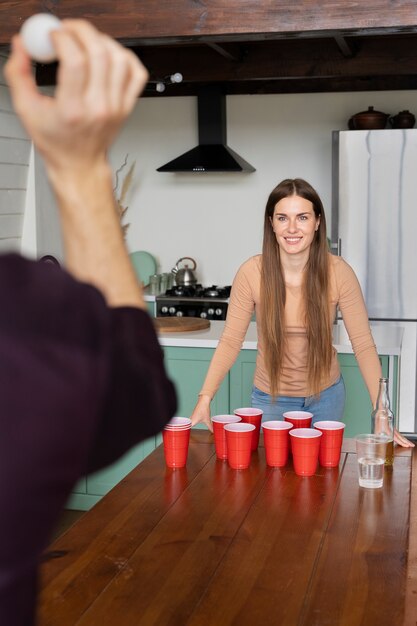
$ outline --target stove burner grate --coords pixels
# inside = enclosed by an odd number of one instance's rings
[[[221,286],[213,285],[209,287],[204,287],[200,284],[195,285],[178,285],[167,290],[164,295],[170,297],[202,298],[228,298],[231,290],[231,286]]]

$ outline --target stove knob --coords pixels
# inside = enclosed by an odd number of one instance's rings
[[[222,310],[221,308],[217,308],[215,311],[216,316],[221,316],[223,311]]]
[[[182,317],[183,316],[183,312],[179,310],[179,311],[176,312],[176,316],[178,317]]]
[[[209,308],[208,311],[208,315],[212,315],[214,314],[214,310],[213,308]]]
[[[200,313],[200,318],[207,318],[207,313],[204,311]]]
[[[170,315],[174,315],[176,312],[176,311],[175,307],[171,306],[170,308],[169,306],[169,313]]]
[[[162,308],[161,306],[161,313],[165,315],[168,314],[169,310],[168,312],[168,308],[167,306],[163,306]]]

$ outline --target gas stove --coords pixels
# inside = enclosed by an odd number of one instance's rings
[[[213,320],[225,320],[228,306],[228,299],[230,294],[231,286],[221,286],[213,285],[209,287],[204,287],[200,284],[186,286],[178,285],[168,290],[162,295],[156,296],[156,313],[158,317],[165,317],[169,316],[182,317],[196,317]]]

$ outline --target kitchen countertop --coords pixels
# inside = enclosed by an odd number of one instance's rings
[[[210,321],[210,328],[200,331],[194,331],[179,333],[162,333],[159,337],[159,341],[162,346],[193,347],[204,348],[216,348],[219,340],[224,328],[225,321]],[[248,329],[245,340],[241,349],[257,349],[257,341],[256,322],[251,322]]]
[[[216,348],[224,327],[225,321],[211,321],[210,328],[206,330],[180,333],[164,333],[159,335],[159,341],[162,346],[209,348]],[[379,354],[390,355],[400,355],[403,335],[403,329],[399,326],[384,325],[383,322],[371,323],[371,328],[377,349]],[[343,323],[339,321],[333,328],[333,344],[338,352],[343,353],[353,353],[352,347]],[[257,350],[257,336],[256,323],[251,321],[242,348],[242,349]]]

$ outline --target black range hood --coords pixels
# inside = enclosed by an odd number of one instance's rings
[[[218,86],[210,86],[201,90],[198,95],[198,122],[199,144],[194,148],[188,151],[166,164],[156,170],[162,172],[252,172],[256,169],[230,148],[226,144],[226,97]]]

